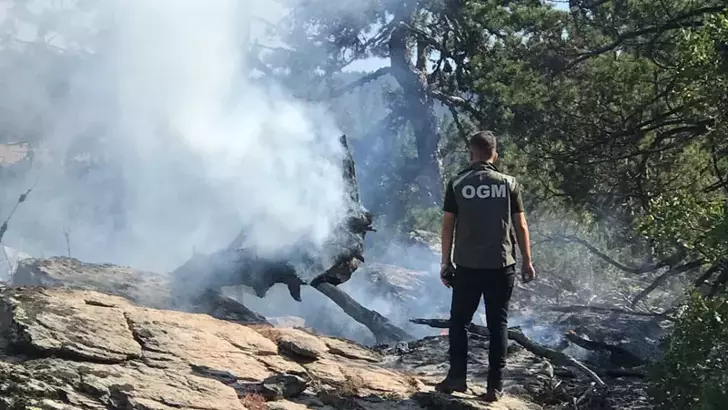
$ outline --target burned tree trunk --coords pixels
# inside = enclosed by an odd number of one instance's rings
[[[337,228],[330,243],[330,252],[333,256],[328,268],[317,255],[311,254],[304,250],[275,258],[260,258],[253,250],[240,248],[244,241],[245,231],[241,231],[226,249],[205,255],[197,254],[172,273],[178,280],[177,290],[182,298],[188,296],[189,292],[198,293],[210,288],[218,288],[222,286],[244,285],[252,288],[261,299],[274,284],[281,283],[288,287],[293,299],[300,301],[300,286],[307,283],[297,268],[304,268],[308,271],[322,272],[310,280],[312,287],[322,283],[340,284],[349,280],[353,273],[364,259],[363,254],[365,232],[373,231],[371,214],[364,209],[360,202],[353,157],[350,152],[345,135],[340,140],[343,152],[343,177],[346,183],[346,198],[349,210],[346,217]]]
[[[349,280],[364,260],[364,240],[366,233],[372,231],[372,215],[361,205],[353,157],[348,147],[346,136],[341,136],[340,141],[343,152],[343,177],[346,184],[346,198],[348,205],[348,214],[334,232],[329,251],[333,256],[328,268],[317,255],[307,253],[304,248],[299,252],[277,258],[260,258],[253,250],[240,248],[245,238],[245,232],[241,231],[226,249],[207,255],[197,254],[173,272],[175,280],[173,291],[174,297],[182,301],[197,300],[214,295],[221,286],[243,285],[252,288],[258,297],[263,298],[271,287],[277,283],[286,284],[293,299],[301,302],[301,285],[309,284],[330,298],[355,320],[367,326],[378,341],[386,342],[397,341],[410,338],[408,334],[390,323],[385,317],[362,306],[336,286]],[[308,282],[301,274],[302,269],[319,273]]]

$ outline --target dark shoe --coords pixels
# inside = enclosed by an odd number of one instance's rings
[[[499,401],[503,394],[502,392],[497,390],[491,389],[489,389],[483,397],[484,401],[489,402],[495,402]]]
[[[441,393],[450,394],[454,392],[465,392],[467,389],[467,384],[465,379],[454,379],[447,376],[443,381],[435,385],[435,390]]]

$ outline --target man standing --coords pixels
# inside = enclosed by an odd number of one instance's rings
[[[514,284],[516,259],[513,233],[514,229],[522,256],[522,280],[527,283],[536,277],[531,258],[529,233],[525,217],[520,184],[512,177],[499,172],[493,163],[497,160],[496,139],[492,133],[480,130],[469,137],[470,165],[448,183],[443,206],[441,279],[446,286],[452,287],[451,324],[449,332],[450,352],[450,367],[447,377],[436,386],[436,390],[444,393],[463,392],[467,390],[466,377],[468,344],[466,328],[471,322],[482,295],[485,301],[487,326],[490,333],[489,362],[486,401],[496,401],[500,398],[503,387],[503,373],[506,363],[508,307]]]

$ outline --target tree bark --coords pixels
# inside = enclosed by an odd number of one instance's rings
[[[413,130],[416,142],[417,160],[410,174],[405,177],[404,184],[416,181],[421,191],[420,198],[424,206],[435,206],[440,204],[442,200],[442,178],[438,150],[440,138],[437,127],[437,119],[434,109],[434,101],[428,91],[427,72],[418,70],[412,61],[412,51],[408,45],[411,34],[410,28],[417,2],[408,1],[401,4],[394,17],[397,24],[391,34],[389,41],[390,62],[392,74],[402,88],[404,97],[407,101],[406,116]],[[420,50],[420,55],[425,51]]]

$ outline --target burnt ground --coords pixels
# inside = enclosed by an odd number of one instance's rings
[[[646,379],[639,377],[611,377],[607,375],[601,376],[608,387],[604,389],[593,389],[590,381],[566,367],[552,365],[547,361],[535,355],[511,340],[508,350],[508,362],[505,386],[506,394],[525,398],[548,409],[576,408],[581,409],[653,409],[647,400],[646,387]],[[424,338],[413,342],[377,348],[384,356],[385,366],[402,371],[411,372],[415,377],[433,384],[443,378],[447,371],[447,358],[448,342],[446,334]],[[487,375],[488,338],[471,335],[469,346],[469,394],[479,394],[484,392]],[[578,406],[574,406],[574,400],[580,400]]]

